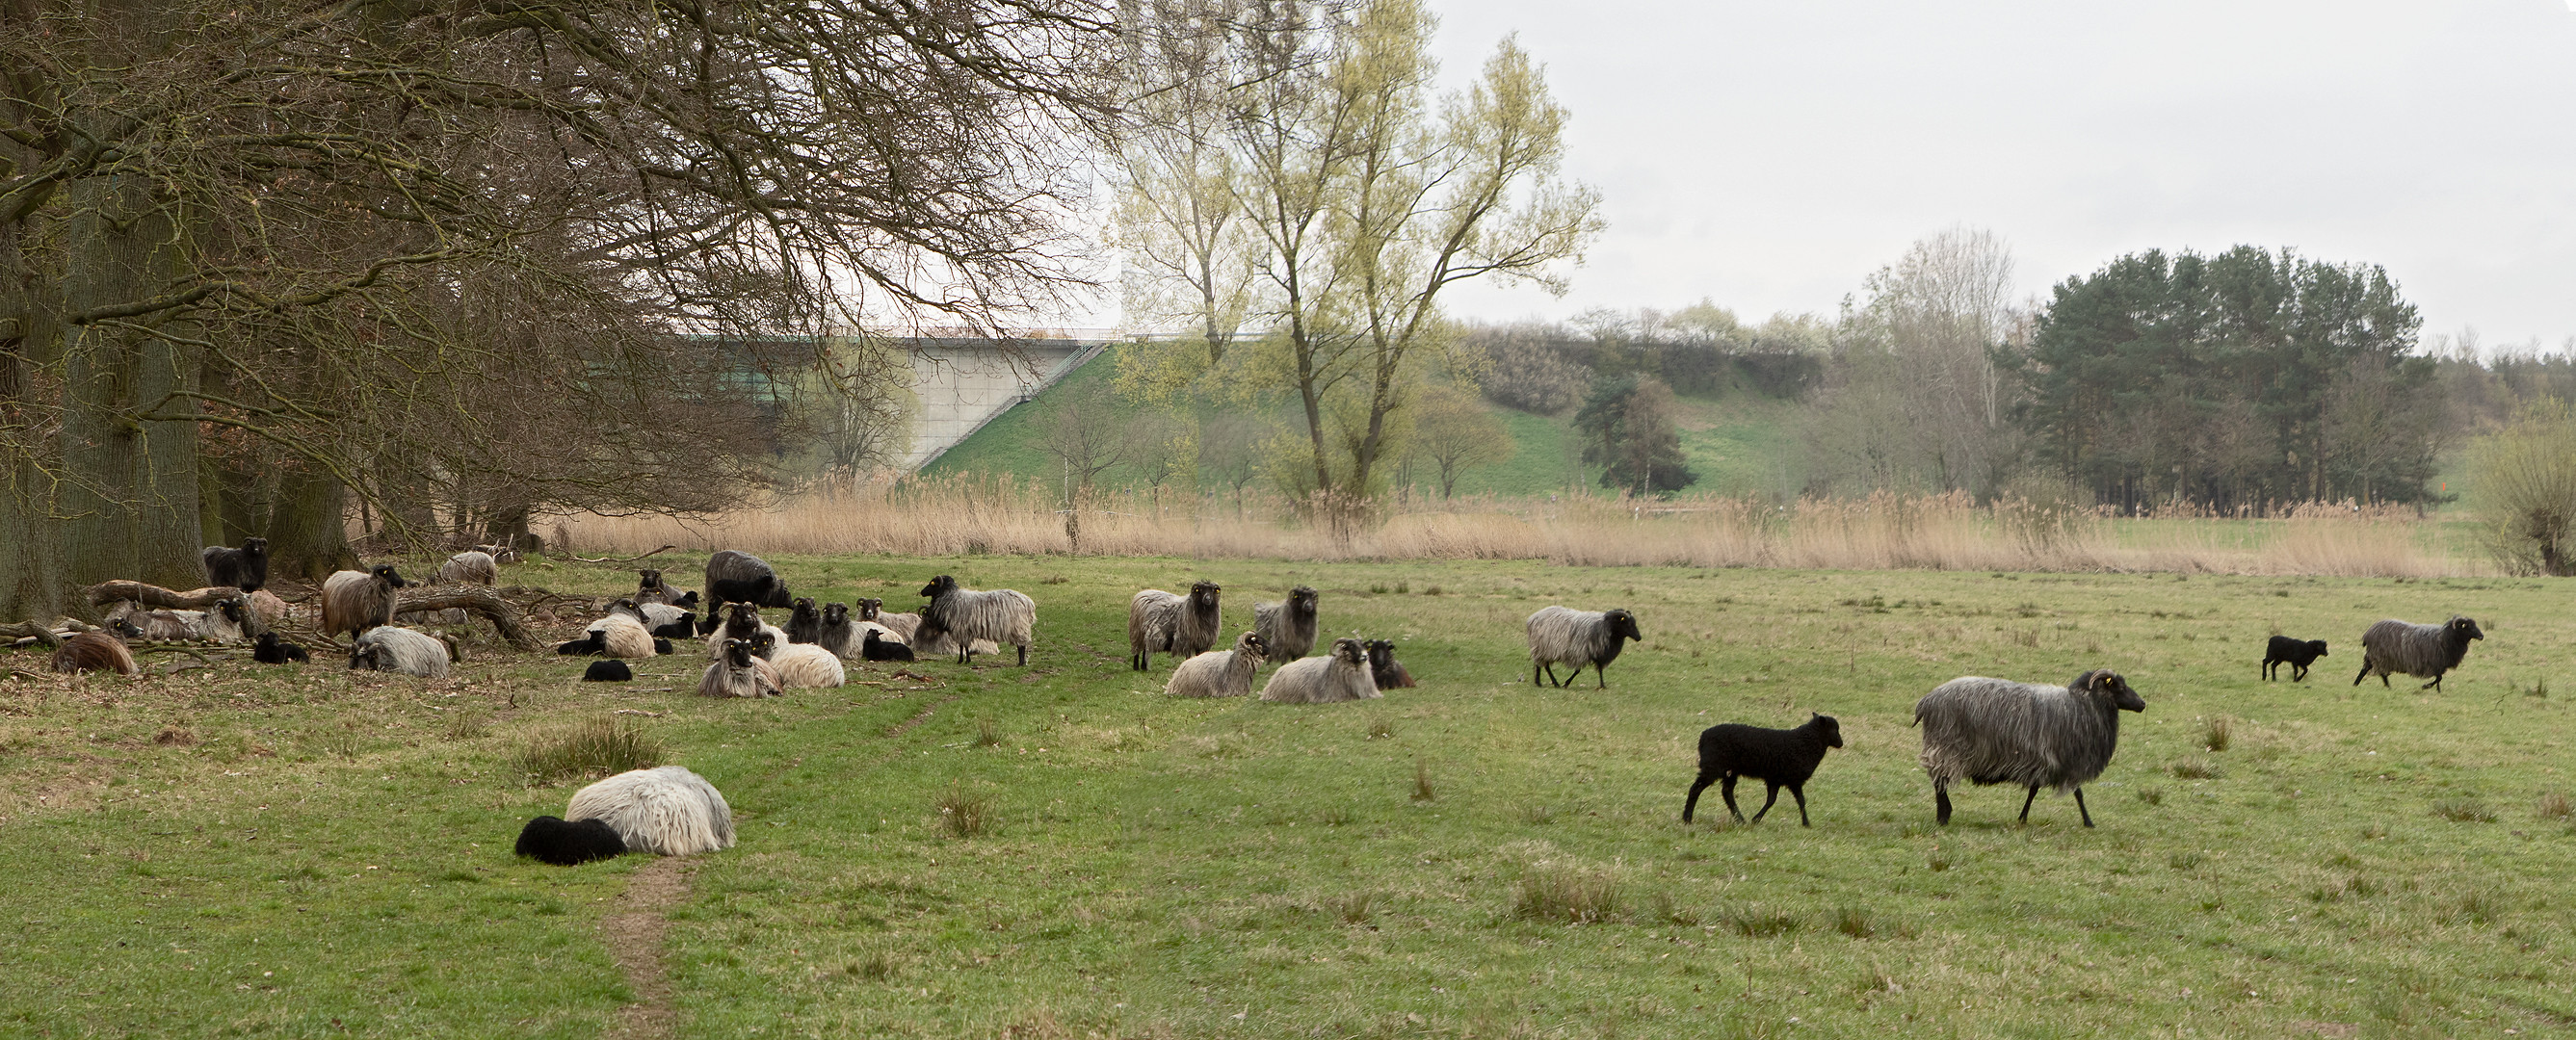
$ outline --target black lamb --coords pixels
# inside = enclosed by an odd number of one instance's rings
[[[615,858],[627,851],[622,838],[606,821],[594,818],[568,822],[555,816],[540,816],[529,821],[518,838],[515,849],[516,854],[553,865],[570,866],[595,860]]]
[[[676,620],[650,629],[650,634],[661,639],[692,639],[701,634],[698,630],[696,613],[692,612],[683,612]]]
[[[2276,679],[2279,664],[2288,663],[2293,667],[2293,682],[2303,681],[2312,663],[2319,657],[2328,656],[2327,643],[2322,640],[2301,641],[2278,635],[2270,637],[2263,666],[2263,675],[2266,680]]]
[[[280,641],[274,632],[262,632],[254,645],[254,661],[264,664],[285,664],[291,662],[309,662],[310,658],[306,649],[297,644]]]
[[[586,633],[584,638],[561,643],[556,650],[557,654],[567,656],[601,655],[606,653],[604,632],[595,630]]]
[[[912,661],[916,659],[912,650],[907,644],[883,640],[878,630],[871,628],[866,631],[861,648],[863,661]]]
[[[622,682],[634,680],[634,673],[625,661],[611,659],[591,662],[582,678],[583,682]]]
[[[1692,820],[1697,799],[1707,786],[1719,782],[1723,800],[1738,822],[1745,820],[1733,797],[1737,778],[1750,777],[1766,781],[1767,799],[1751,820],[1758,823],[1776,801],[1780,788],[1788,787],[1799,807],[1802,826],[1810,826],[1802,785],[1813,775],[1828,750],[1844,746],[1836,718],[1811,713],[1809,722],[1793,729],[1770,729],[1741,724],[1723,724],[1704,730],[1699,741],[1700,771],[1688,794],[1682,818],[1686,824]]]

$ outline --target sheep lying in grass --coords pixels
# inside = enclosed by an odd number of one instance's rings
[[[563,817],[570,823],[596,819],[613,829],[627,850],[665,855],[689,855],[732,847],[736,842],[728,805],[712,784],[682,766],[665,766],[618,774],[585,787],[573,796]]]
[[[1267,702],[1308,704],[1346,702],[1381,697],[1368,668],[1364,650],[1357,639],[1336,639],[1328,655],[1297,660],[1281,666],[1264,687],[1260,698]]]
[[[2292,665],[2294,682],[2303,681],[2312,663],[2318,658],[2328,655],[2326,642],[2322,640],[2301,641],[2282,636],[2272,636],[2269,640],[2262,670],[2266,681],[2276,679],[2279,665],[2285,663]]]
[[[1948,786],[1963,779],[1978,785],[2009,783],[2029,789],[2019,820],[2025,823],[2032,802],[2043,785],[2073,793],[2085,826],[2093,827],[2080,787],[2102,773],[2117,747],[2120,711],[2144,712],[2146,704],[2121,676],[2106,669],[2086,672],[2064,687],[1981,677],[1964,677],[1948,681],[1917,702],[1914,722],[1923,728],[1921,764],[1935,783],[1937,822],[1947,825],[1951,814]]]
[[[1394,645],[1391,641],[1377,640],[1364,643],[1369,661],[1373,679],[1380,690],[1395,688],[1411,688],[1417,685],[1403,664],[1394,658]]]
[[[767,647],[755,646],[756,655],[765,658],[773,652],[775,647],[789,644],[785,631],[762,620],[756,607],[746,603],[736,603],[726,608],[724,621],[705,643],[710,658],[721,656],[725,640],[738,640],[754,644],[762,634],[770,637]]]
[[[979,640],[992,640],[996,653],[1001,645],[1017,646],[1019,665],[1025,666],[1034,623],[1034,601],[1024,594],[1008,589],[983,591],[962,589],[951,575],[939,575],[919,593],[930,601],[921,612],[921,625],[913,642],[926,654],[930,645],[940,640],[956,646],[960,664],[968,664]]]
[[[1311,652],[1316,643],[1319,593],[1315,589],[1303,585],[1293,588],[1284,602],[1256,603],[1254,631],[1261,637],[1267,650],[1266,661],[1285,662],[1301,659]]]
[[[846,673],[840,658],[819,646],[811,644],[792,644],[776,648],[769,661],[778,677],[779,686],[783,689],[840,687],[846,680]]]
[[[1204,698],[1246,696],[1251,694],[1251,678],[1264,657],[1263,641],[1255,632],[1246,631],[1240,635],[1232,649],[1199,654],[1182,661],[1174,670],[1166,686],[1166,693],[1173,696]]]
[[[922,617],[917,613],[891,613],[882,611],[882,598],[861,598],[853,605],[860,620],[875,623],[886,628],[903,642],[913,643]],[[977,652],[998,652],[982,650]]]
[[[552,865],[569,866],[619,856],[627,850],[616,830],[603,820],[591,819],[574,822],[552,816],[541,816],[530,820],[524,827],[515,845],[515,854]],[[616,662],[596,662],[595,666]]]
[[[640,659],[656,656],[655,638],[642,622],[627,613],[613,613],[593,623],[589,629],[591,636],[597,639],[600,648],[597,653],[613,658]]]
[[[2431,679],[2419,689],[2440,690],[2444,673],[2458,667],[2464,659],[2470,640],[2483,640],[2483,632],[2472,619],[2456,615],[2441,625],[2415,624],[2393,619],[2379,621],[2366,630],[2363,640],[2364,664],[2352,685],[2357,685],[2375,673],[2382,678],[2384,688],[2390,685],[2387,678],[2391,673]]]
[[[810,644],[818,642],[822,619],[814,601],[806,596],[794,599],[789,619],[784,629],[789,644]]]
[[[898,641],[889,641],[884,630],[877,628],[871,628],[866,631],[861,647],[861,659],[876,662],[909,662],[917,660],[912,647]]]
[[[49,667],[55,672],[112,671],[125,676],[139,676],[140,669],[125,643],[108,632],[92,630],[78,633],[62,641],[51,658]]]
[[[639,604],[656,604],[675,605],[681,603],[682,596],[667,584],[662,571],[655,569],[639,569],[639,585],[633,600]],[[697,594],[693,590],[688,597],[694,602]]]
[[[349,665],[350,669],[389,672],[427,678],[447,678],[450,672],[447,646],[439,640],[417,630],[386,625],[370,628],[355,640]]]
[[[397,611],[397,590],[408,585],[390,564],[380,564],[367,571],[338,571],[326,578],[321,593],[321,622],[324,635],[357,634],[377,626],[391,624]]]
[[[1543,669],[1549,680],[1562,689],[1586,664],[1596,668],[1597,688],[1606,688],[1606,665],[1620,656],[1624,640],[1642,641],[1642,635],[1632,614],[1623,608],[1602,612],[1578,611],[1560,606],[1548,606],[1534,613],[1525,622],[1533,667],[1532,682],[1537,686]],[[1554,663],[1568,663],[1574,670],[1562,681],[1553,672]]]
[[[631,667],[621,660],[611,660],[592,661],[581,679],[585,682],[623,682],[633,680],[634,676]]]
[[[190,641],[204,640],[228,645],[249,641],[258,625],[244,600],[236,598],[218,601],[206,610],[131,610],[112,617],[111,624],[124,638],[157,642]]]
[[[701,696],[725,698],[755,698],[781,695],[783,688],[774,666],[768,661],[754,655],[754,642],[729,638],[722,645],[719,659],[706,667],[697,690]]]
[[[1766,801],[1750,822],[1758,823],[1767,814],[1783,786],[1791,792],[1799,808],[1802,826],[1810,826],[1802,787],[1818,768],[1828,749],[1844,747],[1837,719],[1812,713],[1809,722],[1791,729],[1770,729],[1741,724],[1723,724],[1706,729],[1699,738],[1699,773],[1688,793],[1681,819],[1691,823],[1697,800],[1706,787],[1719,782],[1723,801],[1738,823],[1746,821],[1733,796],[1739,776],[1763,780],[1767,787]]]
[[[279,665],[294,662],[305,663],[310,661],[309,654],[305,648],[297,644],[280,641],[274,632],[262,632],[254,647],[254,659],[257,663]]]

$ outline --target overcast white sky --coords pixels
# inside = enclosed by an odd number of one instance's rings
[[[1991,230],[2011,243],[2026,296],[2132,250],[2289,245],[2316,259],[2381,263],[2422,311],[2427,335],[2475,325],[2489,346],[2537,337],[2553,348],[2576,331],[2576,0],[2068,2],[1568,2],[1564,0],[1433,0],[1444,18],[1437,44],[1446,79],[1464,83],[1503,34],[1517,32],[1573,115],[1569,173],[1602,189],[1610,227],[1561,301],[1534,290],[1453,289],[1452,314],[1483,318],[1562,317],[1589,306],[1673,308],[1706,296],[1752,320],[1776,311],[1831,312],[1868,272],[1897,258],[1911,241],[1957,223]]]

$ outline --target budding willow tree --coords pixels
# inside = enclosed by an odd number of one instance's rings
[[[1219,136],[1189,130],[1191,145],[1214,149],[1233,201],[1227,220],[1240,222],[1251,238],[1252,320],[1268,327],[1231,377],[1292,397],[1301,417],[1312,488],[1346,504],[1366,501],[1382,479],[1426,365],[1445,352],[1439,297],[1448,286],[1475,278],[1527,281],[1561,294],[1568,267],[1602,228],[1597,192],[1560,178],[1566,112],[1549,94],[1541,71],[1512,39],[1501,42],[1466,92],[1434,100],[1436,65],[1426,52],[1436,21],[1416,0],[1369,0],[1345,5],[1241,4],[1226,19]],[[1144,269],[1168,281],[1189,282],[1189,274],[1158,263]],[[1187,239],[1179,222],[1157,217],[1165,225],[1150,234]]]
[[[0,545],[0,616],[51,616],[68,585],[119,576],[193,586],[197,546],[219,532],[270,534],[281,574],[314,573],[348,559],[340,535],[347,501],[396,526],[419,522],[431,503],[502,530],[539,505],[610,509],[709,509],[739,502],[768,476],[766,458],[803,414],[790,397],[818,384],[869,397],[895,365],[856,364],[825,346],[825,329],[935,315],[982,324],[1079,283],[1067,216],[1080,206],[1081,164],[1107,109],[1101,58],[1115,31],[1105,8],[1085,0],[963,0],[924,7],[839,0],[107,0],[0,0]]]

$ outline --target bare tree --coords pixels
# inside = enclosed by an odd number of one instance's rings
[[[1064,477],[1067,504],[1080,502],[1091,491],[1099,475],[1129,460],[1137,442],[1128,427],[1128,417],[1104,383],[1088,381],[1052,397],[1053,411],[1039,423],[1033,446],[1059,463]]]
[[[1417,452],[1435,466],[1443,500],[1453,497],[1458,478],[1470,470],[1510,460],[1516,448],[1509,430],[1472,397],[1452,387],[1436,386],[1422,391],[1413,439]]]

